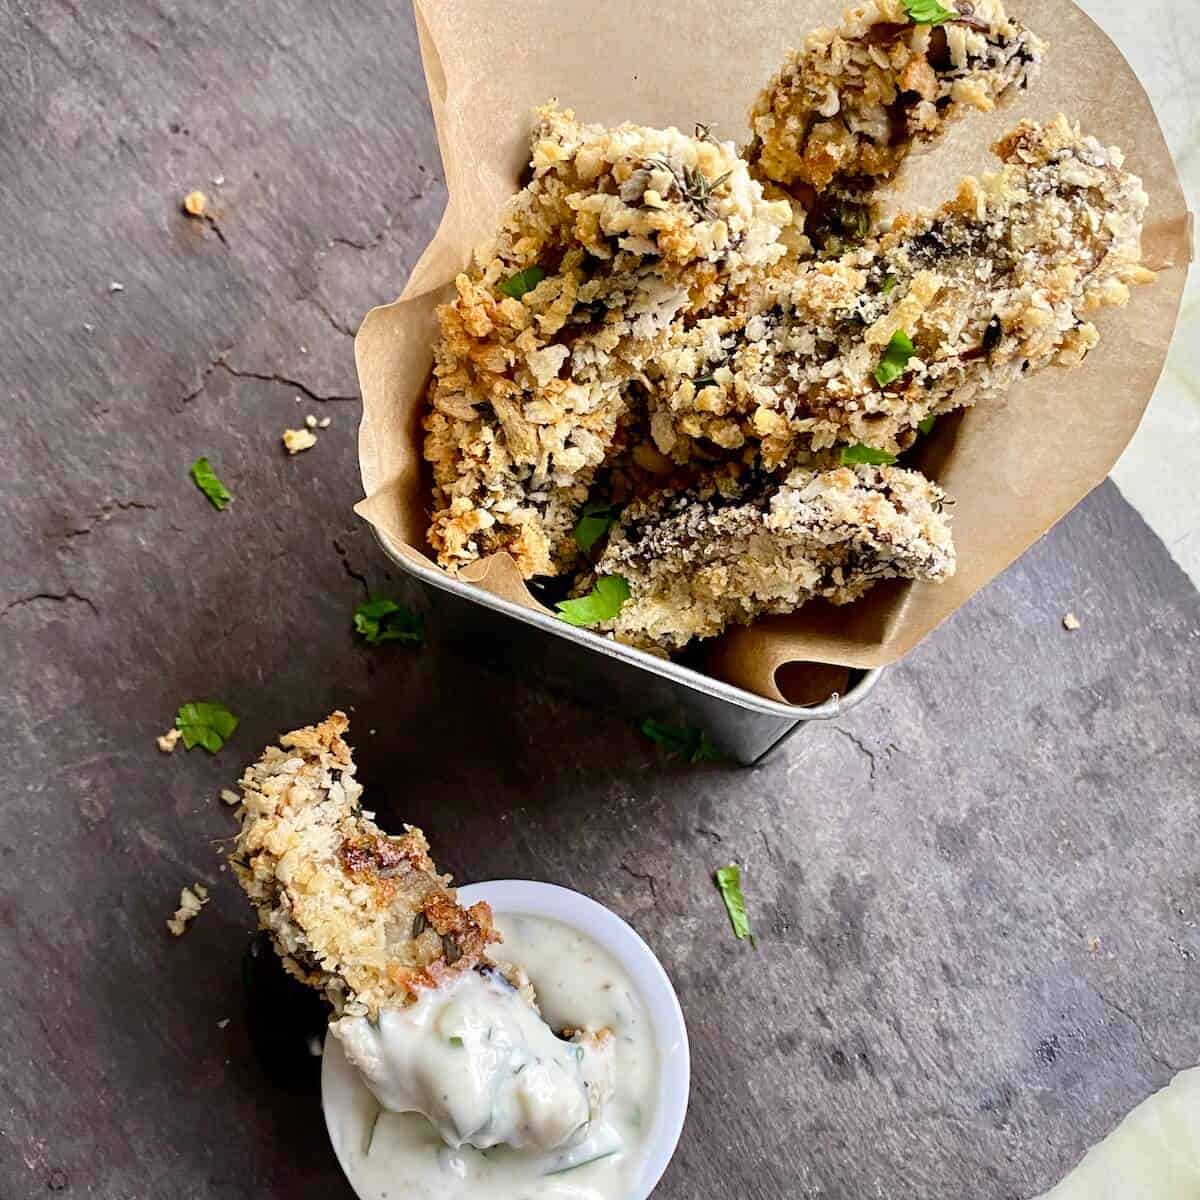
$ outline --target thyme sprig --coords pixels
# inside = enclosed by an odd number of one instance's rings
[[[684,165],[678,170],[666,157],[654,156],[645,160],[644,165],[646,169],[663,171],[671,175],[674,188],[683,201],[691,205],[698,217],[711,219],[716,216],[711,204],[715,191],[731,178],[733,171],[727,171],[712,181],[698,168]]]

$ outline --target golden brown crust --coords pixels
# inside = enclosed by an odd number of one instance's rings
[[[840,605],[858,598],[880,579],[899,578],[939,581],[954,574],[955,560],[941,490],[916,472],[890,467],[863,466],[819,472],[798,469],[785,476],[717,474],[682,493],[667,490],[626,507],[598,564],[597,573],[623,576],[632,595],[607,627],[618,640],[650,650],[673,652],[695,638],[714,637],[733,623],[748,624],[760,615],[791,612],[816,596]]]
[[[874,190],[892,180],[910,151],[939,137],[948,124],[970,109],[989,111],[1001,99],[1027,84],[1040,62],[1045,47],[1035,35],[1008,16],[999,0],[946,1],[955,18],[940,25],[914,24],[901,0],[864,0],[846,11],[837,27],[812,31],[800,51],[793,51],[757,99],[750,118],[755,138],[746,153],[754,176],[784,189],[796,203],[797,226],[827,245],[865,232]]]
[[[290,974],[322,991],[339,1014],[359,1014],[408,1003],[416,991],[478,964],[491,941],[498,940],[487,904],[459,907],[447,876],[438,874],[421,831],[410,826],[396,838],[384,833],[360,807],[361,787],[356,783],[350,749],[343,739],[349,721],[337,711],[319,725],[286,733],[242,778],[241,828],[229,861]]]

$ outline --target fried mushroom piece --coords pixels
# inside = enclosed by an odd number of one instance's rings
[[[465,910],[457,904],[447,876],[438,873],[421,830],[408,826],[398,838],[386,835],[362,809],[350,750],[342,737],[349,725],[345,714],[336,711],[322,723],[286,734],[242,776],[241,828],[229,861],[289,972],[324,994],[338,1016],[373,1015],[381,1008],[406,1006],[420,987],[431,987],[480,963],[495,935],[490,907],[482,901]]]
[[[799,263],[788,278],[773,280],[741,314],[697,321],[683,344],[661,356],[651,400],[651,430],[658,450],[681,463],[693,457],[695,439],[729,450],[752,447],[768,470],[805,463],[805,456],[838,444],[860,443],[896,454],[911,445],[921,420],[1000,395],[1022,376],[1048,366],[1078,364],[1100,337],[1088,317],[1101,307],[1127,303],[1131,285],[1154,280],[1140,262],[1141,232],[1148,201],[1138,177],[1123,170],[1120,150],[1104,147],[1061,116],[1044,126],[1025,120],[993,147],[1004,165],[994,174],[963,180],[956,197],[936,212],[901,216],[887,235],[834,261]]]
[[[864,237],[871,224],[873,192],[893,179],[910,151],[937,138],[952,121],[971,109],[987,111],[1028,82],[1039,66],[1046,47],[1035,34],[1008,16],[999,0],[946,0],[951,19],[937,25],[913,23],[902,0],[866,0],[846,10],[837,28],[821,28],[809,34],[801,50],[792,50],[780,70],[758,97],[750,116],[754,138],[747,152],[753,175],[788,192],[798,213],[795,224],[820,246],[833,250]]]
[[[787,202],[767,202],[731,142],[629,125],[613,129],[577,123],[569,111],[545,107],[532,137],[531,180],[504,208],[497,235],[478,249],[470,268],[456,279],[456,297],[441,308],[424,452],[433,469],[435,510],[428,536],[440,563],[453,571],[493,551],[508,550],[525,577],[556,574],[572,566],[575,550],[570,531],[598,467],[623,445],[631,404],[644,409],[640,388],[646,369],[682,325],[682,319],[746,284],[786,253],[777,236],[791,215]]]
[[[841,605],[859,598],[878,580],[892,577],[938,582],[954,574],[955,561],[942,490],[915,471],[862,466],[819,473],[800,469],[785,476],[718,474],[690,492],[665,491],[626,507],[596,568],[597,574],[623,576],[631,593],[615,620],[602,627],[619,641],[663,653],[681,649],[693,639],[714,637],[731,624],[748,624],[763,614],[790,613],[817,596]]]

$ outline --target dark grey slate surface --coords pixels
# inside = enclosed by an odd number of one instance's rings
[[[460,879],[524,874],[582,888],[628,918],[652,943],[677,984],[693,1036],[695,1083],[690,1119],[660,1196],[1018,1198],[1049,1184],[1128,1107],[1197,1057],[1200,857],[1197,833],[1200,605],[1191,586],[1112,487],[1106,486],[883,681],[873,699],[839,726],[802,733],[775,762],[752,772],[669,764],[632,729],[483,672],[438,648],[369,650],[353,641],[348,615],[369,587],[405,592],[349,510],[357,495],[351,331],[368,305],[392,297],[436,221],[443,195],[410,18],[402,3],[215,5],[7,0],[0,7],[0,221],[7,316],[0,371],[8,401],[0,453],[4,523],[0,544],[1,719],[9,771],[0,821],[0,1195],[11,1200],[54,1192],[105,1199],[347,1196],[325,1141],[311,1075],[281,1083],[252,1052],[241,969],[249,916],[217,856],[231,823],[216,794],[277,731],[350,706],[363,774],[383,818],[421,823]],[[221,697],[243,720],[221,756],[159,755],[153,744],[183,699]],[[733,942],[708,876],[714,865],[742,860],[760,952]],[[207,881],[215,897],[182,941],[164,932],[181,884]],[[237,498],[218,515],[186,478],[195,455],[207,452]],[[287,460],[277,437],[309,412],[334,419],[315,450]],[[177,202],[193,186],[210,193],[219,229],[184,219]],[[1059,622],[1069,608],[1084,622],[1072,635]]]

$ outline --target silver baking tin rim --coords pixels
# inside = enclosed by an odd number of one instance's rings
[[[387,536],[371,525],[377,540],[391,561],[408,574],[430,586],[532,626],[544,632],[655,675],[692,691],[716,698],[736,707],[763,715],[794,722],[831,720],[860,703],[874,688],[882,673],[882,668],[869,669],[842,695],[835,694],[820,704],[805,706],[792,705],[768,699],[673,662],[570,625],[556,618],[499,597],[471,583],[452,577],[432,564],[418,563],[396,551]]]

